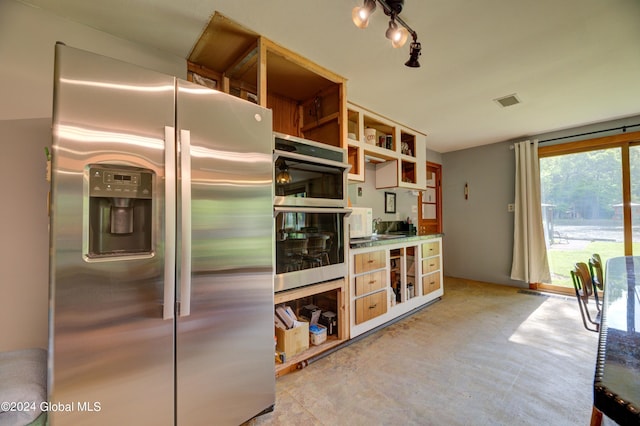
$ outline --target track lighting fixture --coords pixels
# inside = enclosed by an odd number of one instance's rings
[[[410,56],[405,65],[411,68],[418,68],[421,64],[417,61],[422,48],[418,42],[418,34],[405,22],[400,17],[400,13],[404,4],[404,0],[364,0],[364,5],[360,7],[355,6],[351,12],[351,17],[357,28],[367,28],[371,15],[376,9],[376,3],[380,4],[385,15],[390,16],[389,24],[385,36],[391,41],[391,45],[396,48],[404,46],[408,39],[410,34],[413,39],[410,50]],[[398,27],[399,23],[403,28]]]
[[[390,39],[394,48],[398,48],[403,46],[406,42],[408,38],[408,31],[404,28],[398,28],[398,26],[395,22],[395,19],[392,18],[389,22],[389,26],[385,34],[386,38]]]
[[[419,42],[415,41],[411,43],[410,50],[410,59],[404,64],[408,67],[416,68],[421,66],[419,65],[418,59],[421,54],[421,46]]]
[[[370,15],[375,11],[376,7],[376,0],[365,0],[363,7],[355,7],[352,11],[352,19],[354,23],[358,28],[363,29],[367,27],[368,25]]]
[[[380,4],[385,14],[390,17],[389,25],[384,36],[390,40],[394,48],[402,47],[408,39],[409,33],[412,37],[413,41],[410,47],[410,58],[404,65],[414,68],[420,67],[418,59],[421,53],[421,46],[417,39],[417,34],[399,15],[401,12],[404,4],[404,0],[364,0],[364,5],[361,7],[355,7],[352,11],[352,18],[354,23],[357,27],[362,29],[368,26],[370,16],[376,10],[376,3]],[[399,23],[402,27],[398,26]]]

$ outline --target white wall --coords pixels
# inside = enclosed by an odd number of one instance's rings
[[[0,335],[0,351],[34,347],[47,347],[48,329],[48,217],[46,212],[48,185],[45,179],[46,163],[43,149],[51,144],[51,120],[54,47],[56,41],[62,41],[69,45],[113,57],[182,78],[186,77],[186,60],[149,49],[52,15],[12,0],[0,0],[0,166],[0,195],[2,199],[0,210],[0,322],[4,327]]]

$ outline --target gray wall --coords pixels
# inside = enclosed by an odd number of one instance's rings
[[[151,49],[147,49],[115,37],[46,13],[36,8],[26,6],[13,0],[0,0],[0,109],[0,192],[3,201],[0,210],[0,322],[5,326],[0,335],[0,351],[34,347],[47,347],[48,331],[48,233],[46,165],[44,147],[51,144],[51,119],[54,46],[56,41],[63,41],[68,45],[114,57],[166,73],[182,77],[186,76],[186,61]]]
[[[0,191],[3,201],[0,210],[0,302],[0,323],[5,326],[0,334],[0,350],[34,347],[46,347],[48,332],[47,328],[48,302],[48,228],[46,167],[44,147],[51,138],[51,119],[0,120],[0,140],[2,144],[2,153],[0,157]]]
[[[513,223],[513,213],[508,212],[507,205],[514,202],[514,153],[507,142],[458,151],[443,154],[443,229],[445,236],[443,240],[443,262],[445,275],[501,284],[523,285],[509,278],[512,255]],[[464,196],[465,183],[468,184],[469,192],[468,200]]]
[[[443,174],[443,225],[445,236],[443,240],[443,262],[445,275],[521,287],[528,287],[526,283],[510,279],[512,255],[514,216],[507,211],[507,205],[514,202],[515,155],[511,147],[514,141],[507,141],[486,146],[451,152],[442,154]],[[554,144],[571,142],[618,134],[621,130],[601,132],[603,130],[628,125],[640,124],[640,115],[623,119],[600,123],[521,138],[516,141],[539,139],[540,141],[591,132],[598,132],[550,142]],[[464,184],[469,183],[469,200],[464,199]],[[640,127],[634,127],[628,131],[640,131]]]

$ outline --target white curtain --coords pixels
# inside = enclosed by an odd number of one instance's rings
[[[542,219],[540,181],[538,154],[538,141],[534,140],[521,142],[514,145],[516,164],[515,189],[515,213],[513,255],[511,278],[529,283],[550,283],[550,273],[545,242]]]

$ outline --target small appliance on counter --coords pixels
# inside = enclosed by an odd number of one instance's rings
[[[349,218],[349,234],[351,239],[356,238],[363,238],[370,237],[373,232],[373,227],[372,208],[358,207],[353,207],[352,212]]]

